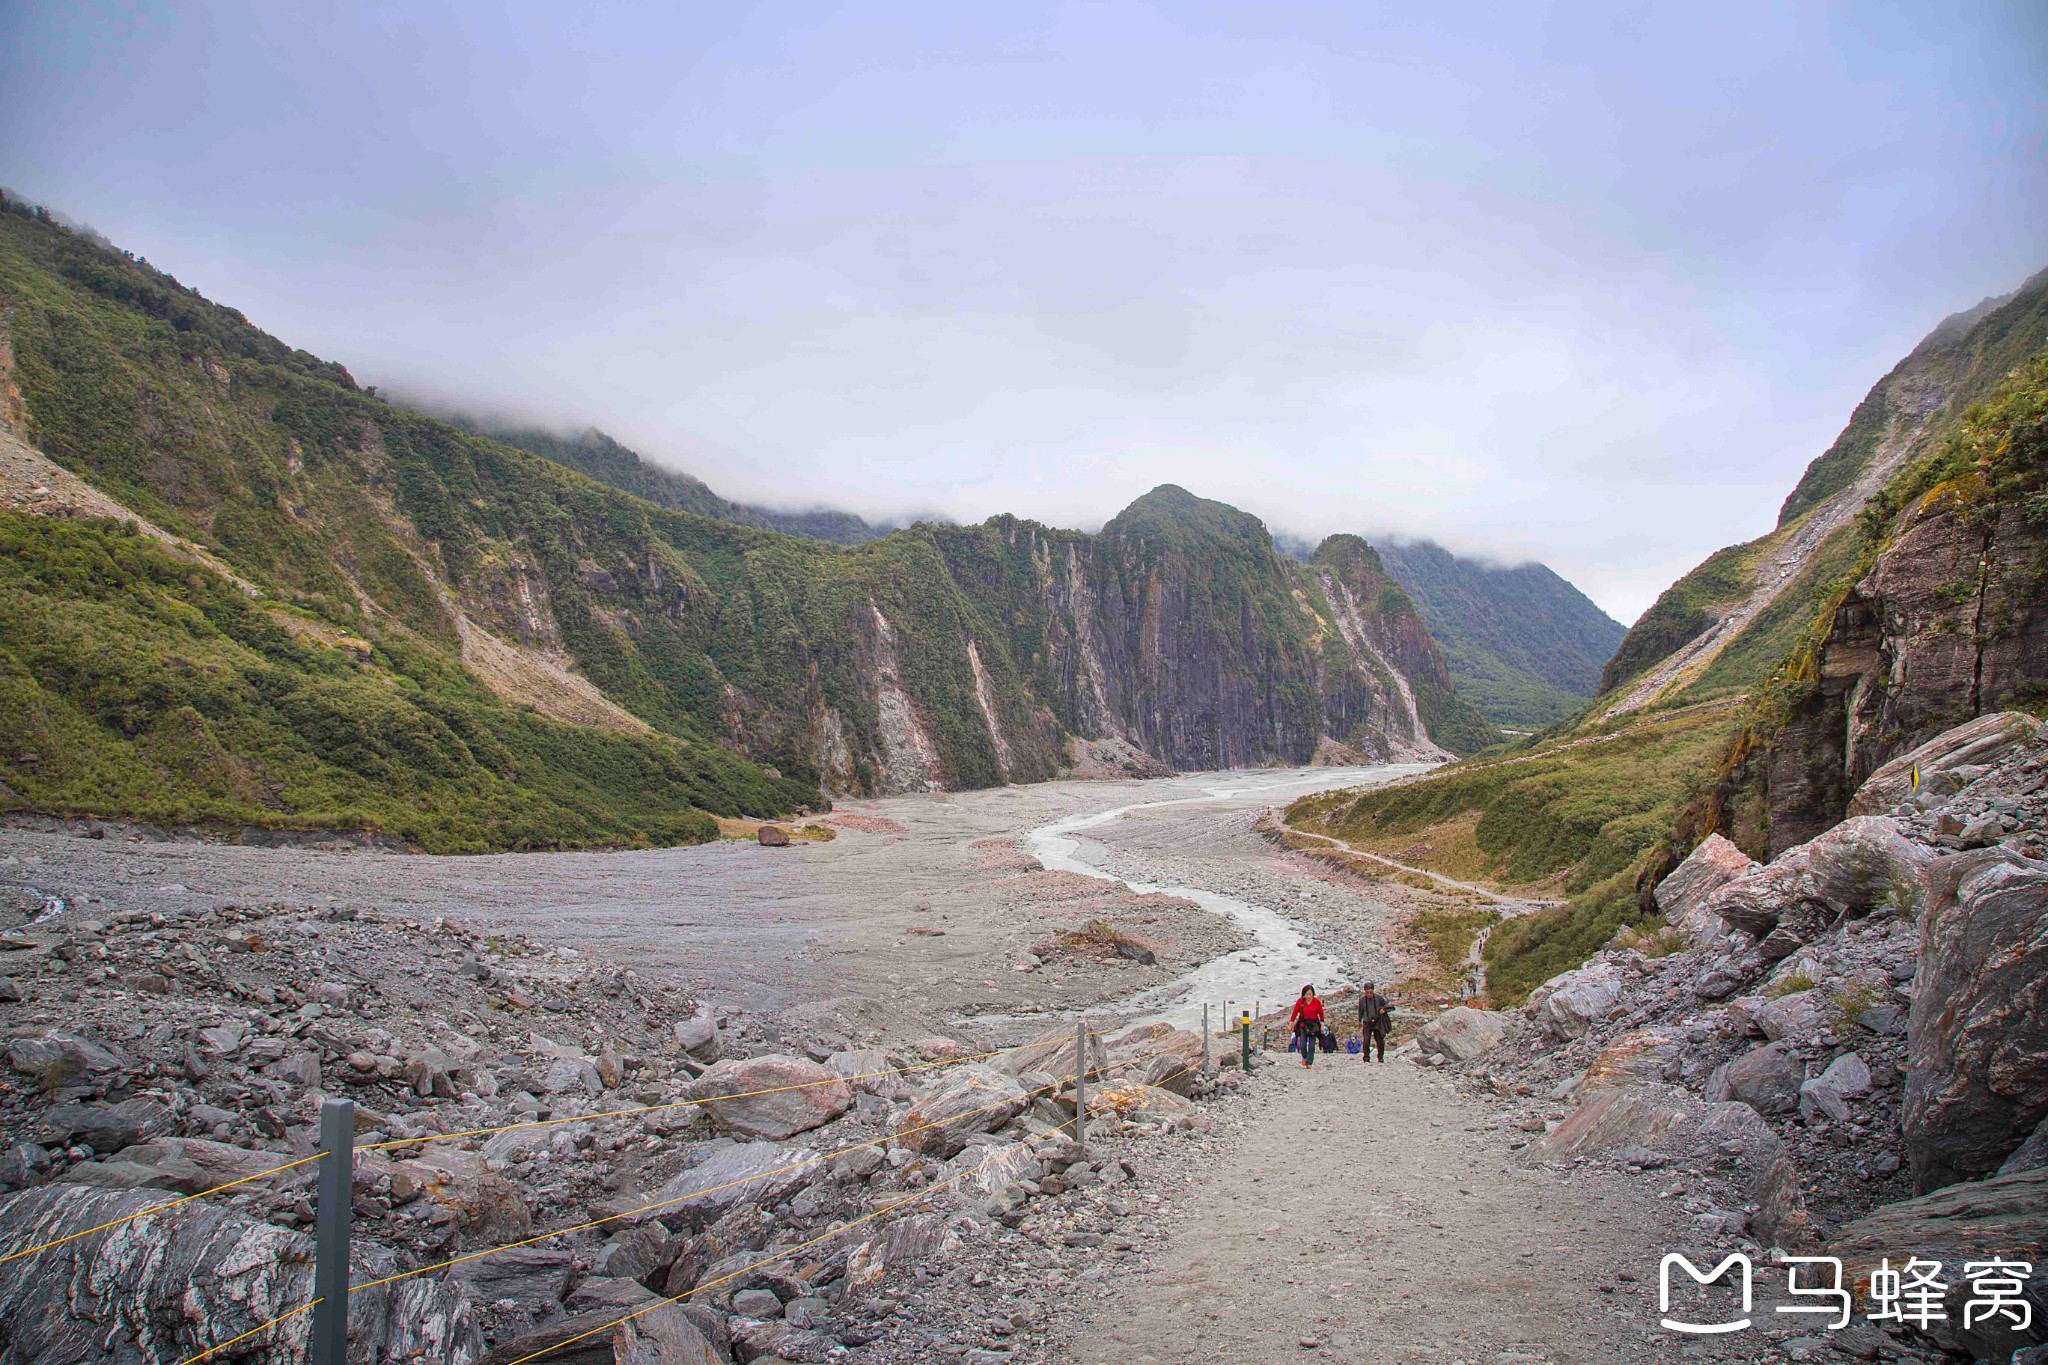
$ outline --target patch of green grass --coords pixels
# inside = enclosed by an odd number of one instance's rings
[[[723,749],[659,734],[628,734],[563,725],[501,702],[459,665],[397,628],[364,655],[301,641],[225,579],[124,526],[0,513],[0,731],[12,804],[62,812],[128,815],[155,823],[377,829],[433,852],[699,842],[716,834],[709,813],[772,815],[804,801],[805,785],[771,778]]]
[[[1670,818],[1705,775],[1732,726],[1732,718],[1711,712],[1654,718],[1592,743],[1555,745],[1528,753],[1472,760],[1421,780],[1364,792],[1325,795],[1290,806],[1289,822],[1359,841],[1417,834],[1472,811],[1480,812],[1472,837],[1487,861],[1486,874],[1505,883],[1530,883],[1564,872],[1566,893],[1574,895],[1625,869],[1665,831]]]
[[[1612,940],[1612,946],[1625,950],[1632,950],[1652,959],[1665,957],[1686,948],[1685,935],[1673,925],[1625,925]]]
[[[1501,916],[1496,909],[1432,907],[1418,913],[1408,927],[1429,949],[1445,978],[1454,982],[1463,974],[1473,942],[1482,931],[1498,923]]]
[[[1710,710],[1630,719],[1625,727],[1587,742],[1552,741],[1532,749],[1471,760],[1421,780],[1363,792],[1327,793],[1296,802],[1288,811],[1289,823],[1364,842],[1391,836],[1415,835],[1478,811],[1472,838],[1487,861],[1486,874],[1504,883],[1528,883],[1559,876],[1568,902],[1501,924],[1484,949],[1491,998],[1513,1004],[1550,976],[1578,965],[1623,929],[1661,923],[1642,909],[1638,883],[1680,811],[1713,776],[1715,763],[1736,723],[1732,714]]]
[[[1767,998],[1778,999],[1813,989],[1816,983],[1809,974],[1799,971],[1790,974],[1769,985],[1764,992]]]

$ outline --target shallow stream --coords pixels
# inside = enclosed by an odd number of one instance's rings
[[[1254,940],[1244,948],[1203,962],[1173,980],[1083,1012],[1091,1014],[1110,1013],[1132,1019],[1162,1019],[1184,1027],[1199,1027],[1204,1004],[1211,1007],[1212,1025],[1220,1027],[1225,1015],[1262,1003],[1269,1006],[1291,997],[1304,981],[1335,983],[1349,978],[1352,965],[1311,948],[1301,927],[1278,910],[1198,887],[1133,880],[1102,869],[1103,848],[1082,836],[1137,811],[1177,805],[1224,804],[1266,804],[1336,787],[1371,786],[1422,770],[1426,765],[1398,764],[1367,767],[1214,774],[1219,785],[1203,788],[1201,795],[1130,804],[1106,810],[1067,817],[1030,830],[1022,846],[1046,868],[1114,881],[1135,891],[1181,897],[1225,918]],[[1032,1020],[1043,1023],[1048,1015],[1034,1015]],[[983,1024],[1004,1022],[983,1016]]]

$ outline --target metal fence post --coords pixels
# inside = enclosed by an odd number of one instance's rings
[[[1210,1006],[1204,1003],[1203,1010],[1201,1063],[1202,1069],[1206,1075],[1210,1065]]]
[[[316,1296],[310,1345],[310,1365],[347,1365],[347,1294],[350,1275],[349,1252],[352,1205],[352,1166],[355,1113],[353,1103],[345,1099],[326,1099],[320,1111],[319,1140],[324,1159],[320,1162],[316,1219],[316,1263],[313,1289]]]
[[[1252,1015],[1248,1011],[1242,1016],[1241,1027],[1241,1052],[1242,1070],[1247,1074],[1252,1070],[1251,1027]]]
[[[1077,1021],[1075,1077],[1075,1099],[1076,1103],[1075,1140],[1079,1145],[1086,1146],[1086,1072],[1088,1068],[1087,1027],[1084,1019]]]

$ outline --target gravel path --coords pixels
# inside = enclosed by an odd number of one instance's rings
[[[1088,1305],[1061,1357],[1080,1365],[1226,1361],[1246,1364],[1311,1358],[1482,1364],[1770,1358],[1761,1339],[1687,1345],[1657,1326],[1656,1281],[1660,1257],[1690,1240],[1677,1210],[1658,1201],[1650,1178],[1524,1168],[1514,1163],[1493,1105],[1391,1053],[1385,1065],[1341,1055],[1306,1071],[1290,1058],[1254,1075],[1235,1139],[1207,1147],[1208,1164],[1178,1196],[1167,1237],[1145,1273],[1125,1278]]]

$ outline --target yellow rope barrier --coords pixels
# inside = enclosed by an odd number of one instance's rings
[[[757,1270],[922,1199],[1004,1157],[998,1154],[918,1191],[906,1198],[846,1222],[824,1234],[782,1249],[771,1256],[694,1287],[684,1293],[662,1298],[611,1321],[512,1361],[507,1365],[523,1365],[582,1340],[602,1334],[656,1309],[672,1305],[696,1294]],[[1075,1120],[1068,1120],[1050,1130],[1056,1132],[1071,1125]],[[1031,1140],[1041,1142],[1049,1133]]]
[[[502,1132],[621,1117],[629,1117],[683,1107],[770,1095],[835,1083],[847,1083],[963,1064],[1002,1055],[1034,1044],[1021,1044],[1009,1048],[882,1071],[845,1076],[835,1075],[829,1079],[730,1094],[702,1096],[654,1105],[640,1106],[589,1114],[570,1115],[453,1132],[387,1140],[354,1146],[354,1151],[369,1151],[493,1134]]]
[[[706,1197],[774,1176],[829,1161],[851,1152],[875,1147],[1000,1107],[1003,1101],[997,1101],[910,1129],[893,1131],[880,1137],[812,1156],[806,1160],[666,1200],[658,1201],[604,1217],[556,1229],[518,1241],[475,1251],[351,1287],[351,1292],[373,1288],[572,1233],[598,1227],[672,1205]],[[1104,1073],[1134,1065],[1166,1052],[1163,1047],[1102,1069]],[[1055,1092],[1067,1082],[1060,1081],[1025,1092],[1028,1099]]]
[[[316,1153],[267,1170],[249,1175],[202,1191],[165,1202],[135,1213],[0,1257],[2,1264],[152,1215],[210,1195],[271,1176],[320,1159],[325,1153]]]
[[[276,1326],[316,1306],[322,1300],[317,1298],[273,1318],[268,1321],[206,1349],[181,1361],[178,1365],[194,1365],[229,1347]]]

